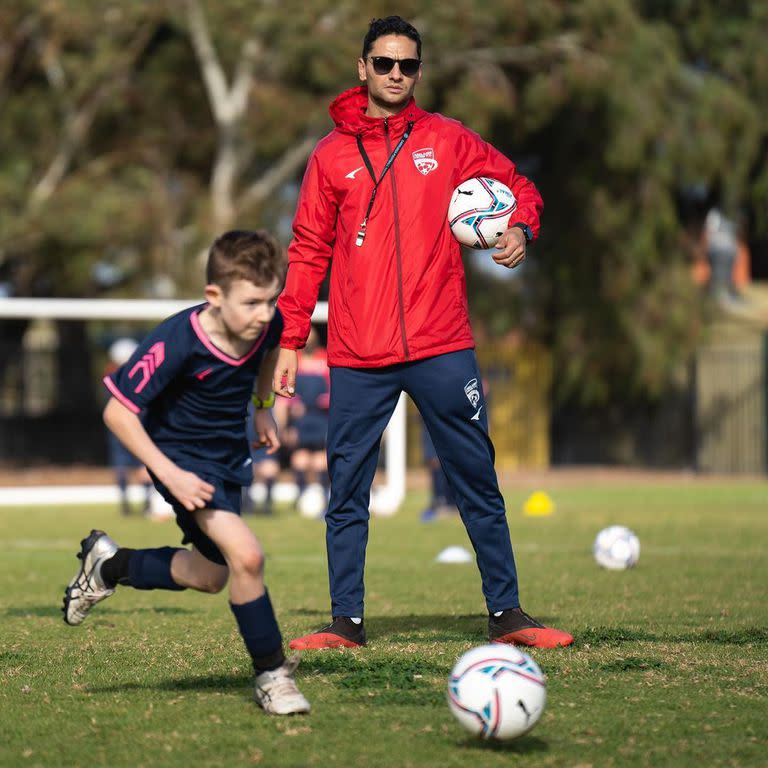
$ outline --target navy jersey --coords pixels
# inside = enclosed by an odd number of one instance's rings
[[[299,371],[295,379],[295,395],[303,403],[305,411],[301,416],[291,419],[291,425],[297,429],[299,438],[299,447],[312,446],[324,446],[326,440],[328,420],[329,379],[321,373]]]
[[[142,421],[147,432],[163,453],[185,470],[213,475],[244,485],[251,483],[250,457],[245,424],[247,408],[264,355],[278,345],[283,326],[279,309],[247,354],[233,359],[214,345],[200,326],[199,314],[206,304],[201,304],[171,316],[156,327],[141,343],[127,363],[103,379],[111,394],[135,414],[143,413]]]

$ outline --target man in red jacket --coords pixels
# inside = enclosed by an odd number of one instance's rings
[[[523,261],[527,244],[537,235],[542,201],[534,185],[517,172],[512,162],[459,122],[418,108],[412,95],[422,73],[420,36],[414,27],[396,15],[371,22],[357,70],[364,85],[341,94],[329,108],[336,128],[320,141],[309,159],[295,216],[286,285],[278,303],[285,322],[273,388],[279,395],[293,395],[299,349],[305,344],[320,285],[332,260],[329,300],[328,349],[331,383],[328,449],[331,496],[325,523],[333,622],[325,628],[290,642],[293,649],[358,647],[366,643],[363,621],[363,575],[369,516],[368,505],[381,437],[402,391],[407,392],[419,408],[451,485],[476,554],[489,616],[489,640],[543,647],[566,646],[574,640],[569,633],[545,627],[520,609],[516,571],[503,500],[499,490],[469,318],[461,252],[445,218],[455,186],[472,177],[489,176],[508,184],[517,199],[515,220],[499,240],[493,259],[509,269]]]

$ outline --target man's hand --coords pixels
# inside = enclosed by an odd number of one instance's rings
[[[275,393],[284,397],[292,397],[295,393],[295,388],[296,374],[298,366],[298,356],[296,350],[284,348],[280,348],[274,374],[273,389]]]
[[[194,473],[183,470],[175,465],[161,480],[176,499],[190,512],[200,509],[206,508],[213,497],[214,487],[200,478]]]
[[[493,254],[492,258],[496,263],[511,269],[517,266],[525,259],[526,251],[526,240],[525,235],[519,227],[512,227],[505,232],[500,238],[495,247],[499,253]]]
[[[277,452],[281,445],[278,435],[276,423],[272,413],[271,409],[254,409],[254,425],[257,438],[252,444],[254,448],[267,447],[266,454],[271,455]]]

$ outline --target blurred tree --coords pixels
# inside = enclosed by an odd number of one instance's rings
[[[425,76],[418,95],[422,105],[465,121],[513,158],[542,188],[546,204],[543,233],[523,271],[507,282],[468,264],[472,308],[483,331],[497,336],[519,327],[555,350],[559,399],[595,403],[658,395],[690,352],[700,330],[700,303],[688,277],[688,255],[678,201],[681,190],[696,184],[719,185],[734,206],[768,198],[768,172],[765,167],[767,81],[765,4],[622,0],[456,1],[438,6],[428,0],[401,0],[396,10],[414,22],[424,37]],[[0,9],[0,271],[20,295],[196,293],[201,278],[197,255],[222,228],[275,222],[286,204],[280,188],[298,178],[314,141],[330,127],[326,107],[337,92],[356,83],[355,63],[369,18],[391,12],[391,5],[377,0],[364,8],[351,0],[163,0],[46,0],[4,0]]]
[[[745,95],[716,77],[692,71],[681,57],[675,30],[667,24],[644,21],[626,1],[586,0],[568,6],[559,22],[563,29],[577,30],[580,49],[556,67],[535,73],[525,86],[523,116],[529,137],[528,147],[542,159],[539,178],[549,214],[540,247],[536,251],[537,269],[531,286],[539,312],[535,326],[556,351],[559,398],[576,398],[584,404],[658,396],[669,386],[682,362],[687,361],[700,332],[701,302],[689,278],[689,253],[678,208],[679,192],[694,183],[728,176],[733,188],[745,195],[746,173],[757,151],[757,115]]]
[[[768,237],[768,44],[768,4],[746,0],[709,0],[664,2],[660,0],[637,0],[636,5],[646,17],[665,21],[676,28],[684,61],[694,71],[722,83],[721,90],[736,91],[753,105],[758,123],[760,151],[746,168],[740,164],[749,159],[749,153],[740,154],[733,173],[726,164],[718,167],[720,174],[707,178],[713,189],[720,190],[721,204],[732,215],[745,206],[749,208],[756,235]],[[754,125],[734,123],[726,111],[731,104],[727,103],[720,106],[716,120],[728,123],[731,133],[745,132],[750,143],[754,141]]]

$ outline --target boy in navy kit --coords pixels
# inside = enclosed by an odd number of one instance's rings
[[[81,624],[95,604],[112,595],[119,584],[139,589],[194,590],[216,594],[229,582],[230,605],[256,672],[255,701],[271,714],[307,713],[311,707],[294,682],[297,659],[285,660],[280,632],[263,578],[263,553],[256,537],[240,516],[241,487],[251,482],[251,468],[245,421],[248,401],[254,402],[254,426],[259,442],[273,452],[280,446],[271,410],[274,400],[271,384],[283,322],[275,304],[285,279],[285,259],[274,239],[265,232],[230,231],[217,239],[208,252],[206,302],[167,318],[148,335],[124,366],[103,379],[112,396],[104,409],[105,424],[148,468],[155,486],[176,512],[176,520],[191,548],[121,549],[104,532],[95,530],[81,543],[81,567],[64,592],[64,620],[71,625]]]

